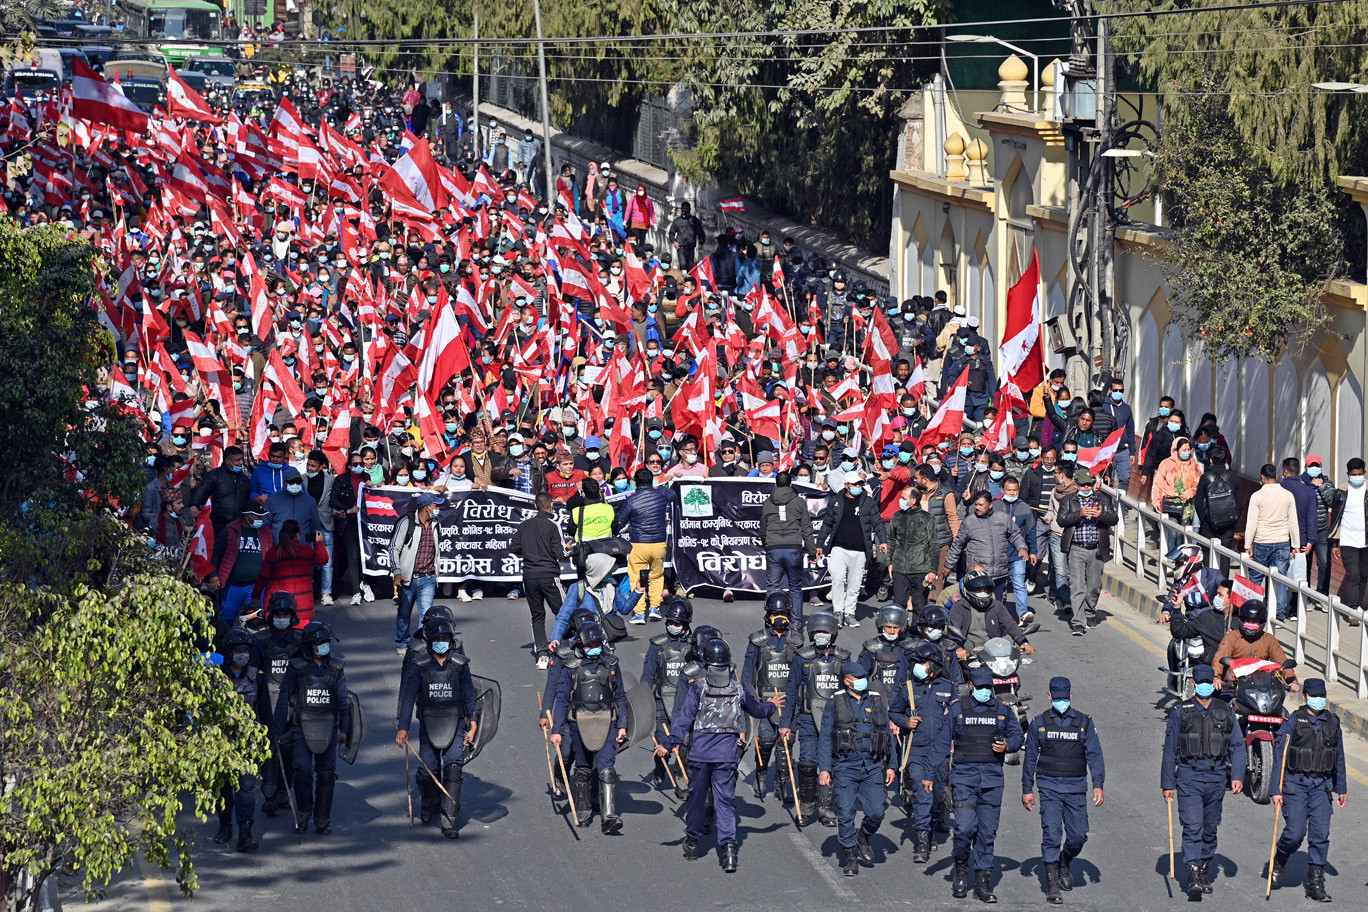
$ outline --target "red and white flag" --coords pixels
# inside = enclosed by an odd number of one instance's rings
[[[191,568],[197,579],[205,579],[216,571],[212,561],[215,539],[214,530],[211,520],[211,512],[206,504],[204,509],[201,509],[192,534],[187,544]]]
[[[738,196],[719,201],[719,208],[724,211],[734,211],[743,212],[745,208],[743,198]]]
[[[1232,577],[1231,596],[1231,603],[1235,608],[1239,608],[1247,601],[1255,599],[1260,600],[1264,599],[1266,591],[1264,587],[1241,575],[1235,573]]]
[[[453,309],[448,306],[442,308],[432,326],[431,335],[419,366],[418,379],[418,389],[420,393],[431,396],[436,394],[454,376],[470,366],[468,347]]]
[[[429,213],[446,206],[447,202],[446,195],[439,177],[438,167],[433,159],[427,139],[423,137],[381,175],[379,182],[381,186],[391,190],[396,183],[405,187],[419,203],[426,207]]]
[[[1123,435],[1123,428],[1118,428],[1105,439],[1102,445],[1095,447],[1081,448],[1078,452],[1078,465],[1090,470],[1094,476],[1099,476],[1111,466],[1117,451]]]
[[[180,117],[196,122],[220,125],[224,123],[224,119],[209,106],[198,92],[186,83],[177,73],[174,67],[168,66],[167,101],[168,113],[174,117]]]
[[[1041,342],[1042,320],[1042,301],[1038,254],[1033,250],[1032,263],[1016,284],[1008,291],[1006,322],[999,351],[999,363],[1003,381],[1002,387],[1015,409],[1023,412],[1026,408],[1025,396],[1042,382],[1044,376],[1043,357]]]
[[[926,430],[918,437],[917,448],[919,452],[928,446],[934,446],[945,440],[957,438],[962,431],[967,391],[968,370],[963,370],[942,401]]]
[[[147,134],[150,119],[137,105],[108,83],[91,69],[78,54],[71,58],[72,70],[72,102],[71,111],[74,116],[96,123],[113,125],[131,134]]]

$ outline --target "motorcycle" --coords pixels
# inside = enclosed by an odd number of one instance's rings
[[[976,653],[976,660],[970,663],[971,667],[977,665],[987,667],[993,674],[993,689],[995,697],[1008,705],[1013,706],[1022,729],[1026,730],[1029,724],[1028,707],[1033,696],[1020,693],[1021,684],[1019,670],[1021,664],[1030,662],[1029,658],[1023,658],[1017,645],[1006,637],[997,637],[987,641]],[[1018,766],[1022,761],[1024,750],[1018,750],[1004,756],[1004,763]]]
[[[1288,660],[1279,668],[1272,663],[1255,659],[1231,659],[1227,657],[1221,660],[1226,667],[1240,668],[1240,663],[1250,663],[1255,670],[1238,675],[1233,692],[1224,689],[1221,696],[1229,700],[1245,735],[1246,749],[1245,791],[1256,804],[1269,804],[1272,777],[1278,774],[1273,762],[1275,734],[1285,719],[1283,710],[1287,687],[1281,672],[1295,666],[1295,662]]]
[[[1180,701],[1186,701],[1195,694],[1195,685],[1192,678],[1192,670],[1197,664],[1202,664],[1206,653],[1205,641],[1200,636],[1182,639],[1179,645],[1179,665],[1176,672],[1171,672],[1167,666],[1159,666],[1159,670],[1165,674],[1173,683],[1165,689]]]

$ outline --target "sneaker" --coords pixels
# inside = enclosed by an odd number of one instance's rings
[[[320,604],[324,606],[330,606],[334,604],[334,600],[331,593],[326,592],[321,595]]]
[[[629,619],[629,623],[635,625],[644,625],[646,622],[646,617],[644,613],[633,613]]]
[[[458,601],[467,603],[473,600],[466,590],[463,588],[458,590],[456,598],[457,597]]]
[[[476,589],[471,592],[471,598],[474,600],[482,600],[484,597],[484,593],[482,589]]]
[[[362,590],[362,594],[364,602],[372,602],[376,600],[373,591],[369,585],[363,583]]]
[[[549,657],[543,654],[538,656],[536,663],[537,670],[546,670],[549,666]]]
[[[512,588],[507,595],[507,600],[516,600],[521,597],[520,590],[516,588]]]
[[[1028,610],[1022,614],[1019,619],[1021,624],[1029,624],[1033,622],[1035,617],[1034,612]]]
[[[1086,627],[1081,625],[1077,626],[1072,626],[1072,635],[1076,637],[1081,637],[1085,635],[1086,631]]]
[[[350,601],[350,604],[354,606],[358,606],[362,604],[363,597],[361,592],[355,592]]]
[[[658,609],[654,607],[650,609],[648,616],[648,620],[653,621],[660,621],[664,618]]]
[[[853,612],[845,615],[845,626],[853,628],[858,628],[860,625]]]
[[[724,603],[732,603],[735,597],[733,591],[730,589],[728,589],[723,592],[722,599]]]

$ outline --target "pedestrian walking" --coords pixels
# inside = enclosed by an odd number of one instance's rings
[[[565,559],[564,534],[552,515],[556,504],[548,493],[539,493],[535,499],[536,512],[518,526],[510,543],[510,552],[522,558],[522,587],[528,603],[533,637],[533,657],[539,669],[545,669],[549,662],[546,616],[549,611],[553,617],[557,615],[563,602],[563,593],[560,585],[561,563]]]

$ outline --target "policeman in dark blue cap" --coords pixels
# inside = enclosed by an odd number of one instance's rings
[[[874,854],[869,840],[882,823],[887,801],[886,789],[895,779],[890,718],[886,696],[869,688],[870,680],[864,665],[848,658],[841,666],[843,690],[827,701],[821,722],[818,750],[819,785],[833,787],[835,809],[838,822],[838,840],[843,856],[843,872],[847,877],[858,874],[860,864],[873,866]],[[865,817],[857,830],[855,823],[856,810],[862,811]]]
[[[1053,677],[1049,684],[1052,707],[1032,720],[1026,738],[1022,783],[1022,804],[1029,811],[1034,810],[1038,788],[1042,827],[1042,857],[1046,868],[1047,898],[1051,904],[1062,904],[1061,890],[1072,890],[1073,881],[1069,864],[1080,852],[1088,837],[1087,790],[1089,771],[1092,779],[1092,798],[1095,806],[1102,806],[1105,771],[1100,741],[1092,718],[1071,706],[1071,683],[1067,677]]]
[[[1025,738],[1014,710],[994,696],[992,671],[981,665],[971,671],[971,694],[952,700],[944,726],[939,731],[922,766],[922,786],[929,795],[933,790],[936,765],[953,760],[949,779],[957,818],[953,846],[954,869],[952,893],[956,899],[967,895],[970,864],[975,874],[974,895],[985,904],[997,901],[991,889],[995,837],[999,822],[1004,783],[1003,764],[1007,754],[1021,749]]]
[[[1166,803],[1177,797],[1189,899],[1199,900],[1203,894],[1213,892],[1209,877],[1209,868],[1216,851],[1218,831],[1228,775],[1232,793],[1241,794],[1246,761],[1244,735],[1233,711],[1224,700],[1215,699],[1215,676],[1211,665],[1202,664],[1193,669],[1195,696],[1174,706],[1167,723],[1161,770],[1161,787]]]
[[[903,794],[904,809],[911,820],[914,831],[913,863],[928,863],[931,852],[934,792],[928,793],[921,786],[922,767],[937,736],[947,717],[949,704],[956,698],[956,687],[943,668],[943,655],[935,644],[920,639],[906,654],[911,679],[905,687],[891,695],[890,717],[910,741],[905,747]],[[948,763],[939,763],[933,771],[935,788],[943,794],[948,784]]]
[[[1304,705],[1283,722],[1276,734],[1274,760],[1275,768],[1285,771],[1281,786],[1275,778],[1270,789],[1273,803],[1282,807],[1285,827],[1278,841],[1271,874],[1273,886],[1279,885],[1285,863],[1306,838],[1308,845],[1309,865],[1304,885],[1306,896],[1314,901],[1332,902],[1325,890],[1324,869],[1328,854],[1332,799],[1342,808],[1348,803],[1343,733],[1337,714],[1328,711],[1326,685],[1324,679],[1312,678],[1303,683]]]

